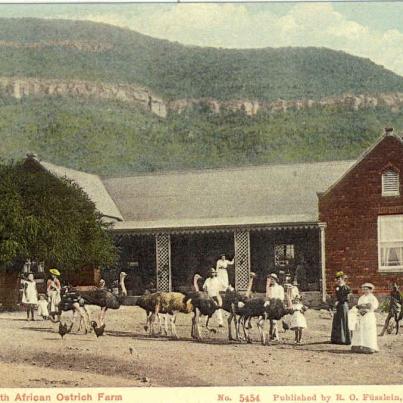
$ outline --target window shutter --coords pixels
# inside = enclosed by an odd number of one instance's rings
[[[399,195],[399,174],[393,170],[389,169],[389,170],[385,171],[382,176],[382,195],[386,196],[393,195]]]

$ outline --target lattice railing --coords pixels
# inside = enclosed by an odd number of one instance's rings
[[[236,230],[234,234],[235,252],[235,278],[236,288],[239,290],[246,290],[248,285],[250,269],[250,239],[248,230]]]
[[[170,235],[165,233],[156,234],[156,257],[157,279],[157,291],[171,291],[171,254],[170,239]]]

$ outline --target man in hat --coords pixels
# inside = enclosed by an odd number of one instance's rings
[[[203,285],[203,290],[207,292],[208,296],[213,299],[217,302],[218,306],[222,306],[222,299],[220,295],[220,292],[223,286],[220,280],[217,275],[217,271],[212,267],[209,271],[209,277],[205,281]],[[223,327],[223,322],[222,309],[217,309],[215,313],[219,327]]]
[[[278,277],[274,272],[268,275],[266,286],[266,298],[271,299],[275,298],[284,301],[285,296],[284,293],[284,289],[279,283]],[[270,338],[279,340],[278,334],[277,321],[273,320],[270,320]]]
[[[226,289],[229,285],[229,281],[228,276],[227,267],[234,264],[234,258],[231,260],[227,260],[225,254],[222,254],[220,259],[217,261],[216,266],[217,276],[220,281],[222,285],[221,291],[225,291]]]

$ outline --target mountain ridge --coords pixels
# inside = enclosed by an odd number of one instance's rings
[[[327,48],[305,47],[242,49],[230,49],[190,46],[151,37],[131,30],[95,22],[28,18],[24,19],[0,19],[0,76],[20,76],[47,79],[71,79],[118,84],[134,84],[148,89],[167,101],[191,98],[212,98],[222,101],[237,99],[246,99],[266,101],[305,99],[317,100],[324,97],[340,95],[350,92],[356,94],[384,92],[403,92],[403,77],[375,64],[370,60]]]
[[[105,176],[118,176],[141,172],[236,167],[251,165],[339,160],[355,158],[377,139],[385,126],[403,129],[403,78],[366,59],[323,48],[273,48],[242,50],[192,47],[153,38],[128,30],[94,22],[34,19],[0,19],[0,158],[21,159],[29,149],[37,152],[40,157],[52,163]]]

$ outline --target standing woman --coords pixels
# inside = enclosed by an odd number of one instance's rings
[[[356,307],[358,311],[356,326],[353,330],[352,345],[352,350],[353,352],[370,354],[379,351],[377,340],[377,328],[376,317],[374,311],[378,308],[379,304],[377,298],[373,295],[374,285],[370,283],[366,283],[361,286],[363,294],[359,299]]]
[[[38,302],[38,294],[35,280],[34,279],[34,275],[31,273],[29,273],[26,280],[23,280],[23,288],[22,303],[26,306],[27,310],[27,320],[34,321],[34,311]],[[31,314],[31,319],[29,318]]]
[[[56,269],[50,269],[51,278],[47,282],[47,294],[49,298],[50,307],[49,311],[51,316],[53,316],[58,313],[58,306],[61,300],[60,291],[61,293],[61,284],[58,278],[60,276],[60,272]]]
[[[220,291],[224,291],[228,288],[229,284],[229,280],[228,276],[227,267],[230,265],[234,265],[234,258],[231,260],[227,260],[225,254],[222,254],[220,259],[217,260],[216,267],[217,277],[221,284],[221,288]]]
[[[351,288],[346,285],[346,281],[347,277],[342,271],[336,273],[336,280],[337,284],[336,291],[336,312],[333,318],[331,338],[331,343],[334,344],[351,345],[351,339],[350,330],[348,324],[348,314],[349,310],[348,301],[348,297],[351,292]]]

